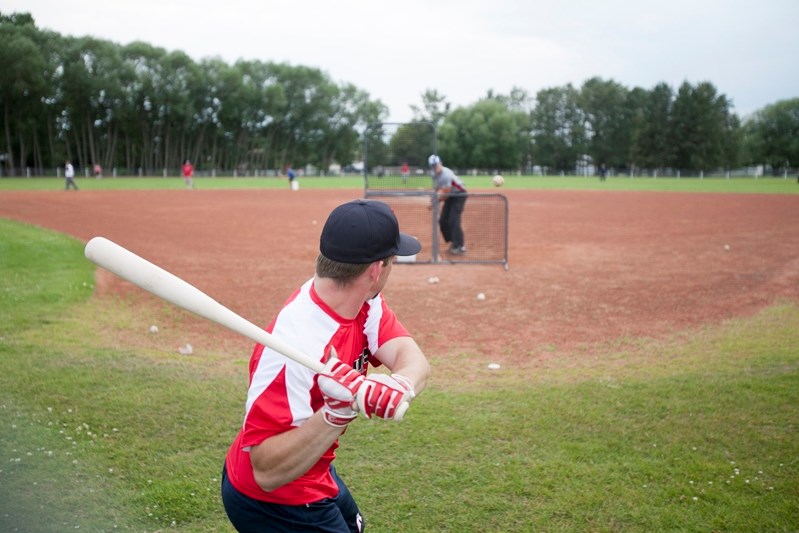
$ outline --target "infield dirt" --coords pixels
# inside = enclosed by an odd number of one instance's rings
[[[509,200],[509,271],[499,266],[455,265],[396,265],[384,295],[432,361],[458,355],[477,360],[482,370],[489,361],[502,360],[503,365],[591,353],[594,347],[623,338],[658,338],[752,314],[772,304],[799,299],[799,195],[541,191],[502,190]],[[27,222],[75,236],[85,242],[98,235],[107,237],[194,284],[231,309],[258,324],[266,324],[297,285],[311,277],[323,221],[335,206],[362,194],[353,190],[179,190],[159,191],[0,192],[0,217]],[[143,318],[147,325],[157,323],[162,332],[179,327],[200,356],[204,348],[228,346],[235,335],[195,317],[164,309],[150,295],[102,270],[97,277],[97,298],[122,296],[155,309],[156,316]],[[153,343],[145,327],[141,342]],[[483,302],[474,297],[479,291],[487,295]],[[237,338],[232,346],[251,345]],[[438,284],[427,283],[431,275],[439,278]],[[249,348],[234,357],[248,357]],[[125,335],[126,343],[137,337]]]

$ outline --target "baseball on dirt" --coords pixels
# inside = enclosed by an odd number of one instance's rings
[[[731,250],[730,249],[730,246],[727,244],[724,245],[724,250],[727,251]]]
[[[496,363],[491,363],[487,365],[488,369],[495,370],[497,370],[501,368],[500,364]]]
[[[152,334],[157,334],[159,330],[157,326],[155,325],[151,325],[149,329],[149,332]]]
[[[482,301],[485,300],[486,297],[484,293],[480,292],[481,293],[478,293],[476,297],[478,301]]]
[[[193,353],[193,349],[192,344],[188,343],[186,344],[178,347],[178,352],[183,355],[192,355]]]
[[[427,281],[428,281],[429,284],[435,284],[439,283],[440,279],[436,276],[430,276]]]
[[[492,181],[495,187],[500,187],[504,185],[504,179],[502,175],[498,174],[497,174],[493,177]]]

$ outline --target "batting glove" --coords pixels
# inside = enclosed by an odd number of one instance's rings
[[[323,370],[316,378],[325,403],[323,407],[324,421],[334,427],[344,427],[357,416],[356,403],[356,394],[364,382],[364,376],[354,369],[341,362],[335,355],[335,350],[331,349],[331,354]]]
[[[413,399],[415,395],[412,384],[409,379],[396,373],[390,376],[383,374],[374,374],[367,377],[357,393],[358,409],[368,418],[375,416],[385,419],[401,420],[409,406],[409,402]]]

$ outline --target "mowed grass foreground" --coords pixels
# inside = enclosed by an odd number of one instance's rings
[[[508,368],[485,374],[485,381],[461,386],[456,372],[459,358],[471,359],[473,354],[434,354],[431,386],[417,399],[402,424],[358,419],[346,433],[337,465],[363,510],[372,532],[687,531],[797,531],[799,516],[799,304],[788,302],[751,317],[670,340],[624,343],[635,348],[597,347],[597,357],[533,371]],[[241,421],[246,390],[247,352],[189,357],[151,347],[134,351],[124,340],[129,331],[147,331],[149,311],[118,297],[93,298],[93,267],[83,257],[82,242],[23,224],[0,222],[0,531],[230,531],[219,497],[219,476],[224,455]]]

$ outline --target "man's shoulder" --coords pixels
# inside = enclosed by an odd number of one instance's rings
[[[455,175],[455,173],[451,168],[447,167],[442,167],[442,174],[453,175]]]
[[[447,167],[443,167],[442,170],[441,174],[441,178],[445,179],[448,181],[454,181],[459,179],[455,172],[451,170],[451,169]]]

